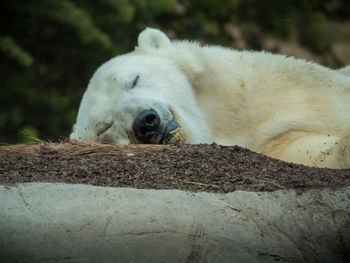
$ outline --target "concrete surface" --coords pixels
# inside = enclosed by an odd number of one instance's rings
[[[107,188],[83,185],[36,183],[11,186],[0,186],[0,262],[277,262],[350,262],[350,187],[335,191],[325,189],[309,191],[299,195],[295,191],[257,192],[248,192],[238,191],[226,194],[196,193],[174,190],[143,190],[120,188]]]

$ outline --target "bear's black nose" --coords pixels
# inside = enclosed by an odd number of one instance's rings
[[[160,122],[160,118],[157,112],[152,109],[148,110],[145,110],[139,113],[136,117],[133,124],[133,131],[137,138],[142,143],[159,143],[160,138],[161,136],[159,130]]]

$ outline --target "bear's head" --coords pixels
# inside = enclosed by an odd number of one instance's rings
[[[138,36],[138,46],[133,52],[116,57],[105,63],[97,70],[91,79],[84,95],[79,109],[76,123],[70,136],[71,139],[96,141],[119,144],[140,143],[154,143],[158,144],[181,143],[195,143],[208,142],[209,132],[206,122],[198,108],[194,92],[185,72],[181,70],[171,57],[182,51],[176,48],[166,35],[159,30],[147,28]]]

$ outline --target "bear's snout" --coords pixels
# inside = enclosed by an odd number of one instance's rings
[[[157,112],[152,109],[148,110],[145,110],[140,112],[136,117],[133,123],[133,131],[137,139],[142,143],[151,143],[155,144],[160,142],[162,135],[160,129],[160,122],[161,124],[160,118]]]

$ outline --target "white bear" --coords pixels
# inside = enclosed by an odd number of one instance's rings
[[[181,41],[172,41],[162,32],[156,29],[147,28],[138,36],[138,45],[133,52],[113,58],[101,66],[94,74],[83,97],[79,110],[76,123],[70,136],[71,139],[97,141],[118,144],[143,143],[181,144],[214,143],[225,145],[238,145],[262,154],[290,162],[313,166],[336,168],[350,168],[350,80],[349,67],[337,71],[303,60],[262,52],[238,51],[218,46],[200,46],[197,42]]]

